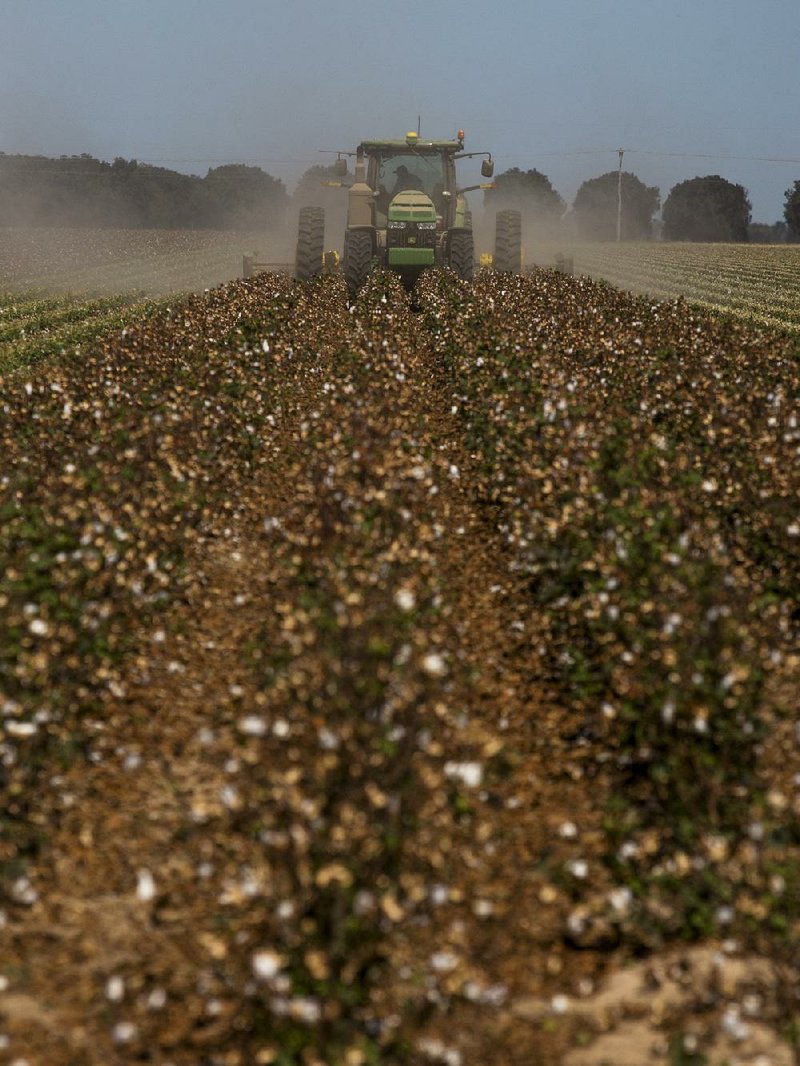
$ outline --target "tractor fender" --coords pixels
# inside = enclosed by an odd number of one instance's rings
[[[375,197],[374,191],[364,182],[357,182],[350,187],[348,194],[348,213],[347,224],[348,228],[361,228],[374,227],[375,221],[374,217]]]

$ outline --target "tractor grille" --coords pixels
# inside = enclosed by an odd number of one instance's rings
[[[402,223],[390,222],[387,231],[387,248],[409,248],[432,249],[436,248],[437,232],[435,223],[422,223],[406,222]]]

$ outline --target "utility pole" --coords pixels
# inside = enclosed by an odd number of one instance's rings
[[[621,147],[618,151],[619,159],[618,182],[618,200],[617,221],[616,240],[619,244],[621,240],[622,204],[622,172],[624,151]]]

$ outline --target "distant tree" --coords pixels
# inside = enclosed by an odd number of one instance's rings
[[[773,224],[759,223],[751,223],[748,228],[748,239],[750,243],[775,244],[789,243],[790,235],[788,224],[784,221],[777,221]]]
[[[97,204],[96,219],[106,218],[106,224],[150,228],[169,228],[175,229],[204,227],[207,223],[202,179],[196,176],[183,174],[164,168],[141,164],[134,160],[116,159],[111,165],[109,179],[102,189],[102,201]]]
[[[579,234],[585,238],[597,240],[614,240],[617,231],[619,171],[611,171],[596,178],[585,181],[578,190],[572,208],[571,217]],[[621,237],[626,240],[648,239],[652,236],[653,218],[660,205],[660,190],[656,187],[648,187],[632,173],[623,172],[621,180],[622,194]]]
[[[255,229],[281,224],[288,200],[284,184],[258,167],[241,164],[232,164],[210,169],[202,182],[209,201],[210,221],[219,228]]]
[[[237,165],[218,167],[203,178],[120,158],[109,164],[85,154],[49,159],[44,157],[0,155],[0,225],[135,227],[160,228],[264,228],[281,224],[288,200],[283,183],[256,167]]]
[[[687,180],[674,186],[666,199],[663,210],[664,228],[663,239],[714,242],[747,242],[751,215],[751,205],[744,186],[732,183],[716,174]]]
[[[800,239],[800,180],[796,180],[792,187],[786,190],[785,196],[784,217],[789,229],[791,236],[796,240]]]
[[[523,171],[516,166],[496,176],[494,180],[494,188],[484,191],[484,205],[487,210],[513,208],[525,213],[529,212],[550,220],[558,220],[564,212],[566,205],[563,199],[545,175],[536,169]]]

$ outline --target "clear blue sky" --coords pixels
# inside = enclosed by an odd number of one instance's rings
[[[625,167],[666,194],[678,180],[717,172],[749,189],[755,220],[773,222],[782,216],[784,190],[800,176],[800,164],[723,157],[800,157],[800,0],[354,0],[10,0],[0,0],[0,151],[53,154],[89,152],[102,158],[131,157],[201,174],[217,162],[252,161],[292,185],[321,148],[352,148],[362,137],[402,135],[422,115],[423,134],[448,137],[463,126],[468,148],[493,150],[500,170],[515,165],[542,169],[569,202],[583,179],[617,168],[616,148],[626,147]]]

